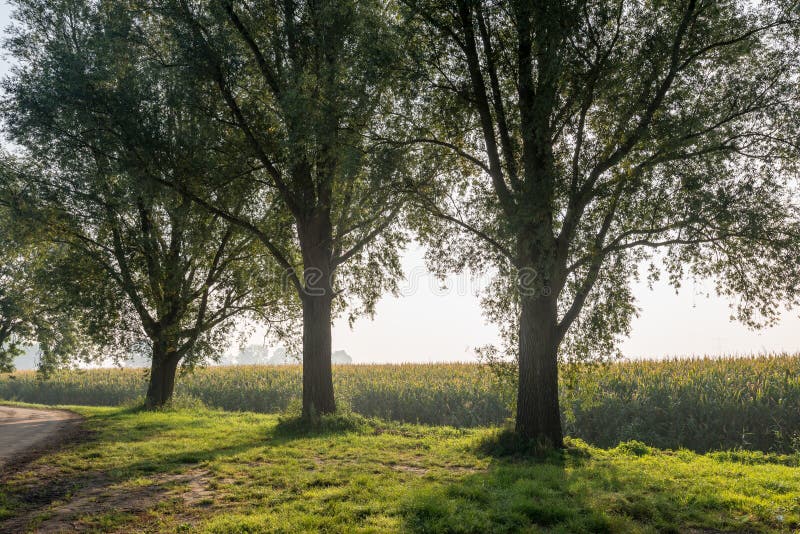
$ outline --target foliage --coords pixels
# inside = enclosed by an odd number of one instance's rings
[[[652,262],[650,277],[666,276],[677,285],[685,275],[716,279],[719,293],[737,297],[735,316],[752,327],[768,324],[779,316],[783,304],[795,303],[798,225],[796,149],[791,128],[797,119],[797,41],[792,38],[798,14],[777,2],[655,2],[652,7],[604,0],[571,3],[404,0],[418,63],[428,66],[414,133],[416,143],[439,146],[448,155],[434,179],[419,184],[420,201],[432,217],[419,227],[431,247],[429,264],[441,273],[467,268],[493,272],[498,278],[484,296],[487,316],[502,327],[508,355],[517,353],[520,295],[557,298],[561,359],[607,358],[627,332],[637,311],[629,283],[639,277],[638,266]]]
[[[25,289],[25,271],[30,267],[27,266],[25,250],[19,246],[18,240],[14,239],[13,223],[7,210],[0,206],[0,372],[9,372],[14,370],[13,359],[23,353],[21,345],[28,341],[32,334],[31,321],[31,315]],[[0,170],[5,166],[5,161],[0,160]]]
[[[88,361],[88,355],[79,343],[78,324],[81,317],[66,313],[59,304],[57,295],[64,288],[58,287],[51,289],[51,264],[64,249],[48,241],[48,230],[40,228],[33,228],[15,216],[6,203],[7,197],[0,199],[0,370],[13,371],[14,359],[27,351],[36,353],[40,372],[46,374],[67,359]],[[0,164],[0,194],[5,193],[13,180],[8,171],[8,162],[5,158]]]
[[[593,448],[578,440],[568,440],[566,451],[543,458],[495,458],[481,454],[478,444],[492,438],[494,431],[423,427],[369,420],[310,433],[287,432],[280,427],[279,416],[199,410],[172,410],[141,412],[115,408],[77,408],[88,417],[86,425],[93,438],[50,453],[5,480],[0,490],[0,514],[45,522],[64,511],[61,501],[104,494],[70,521],[71,528],[102,531],[239,533],[282,532],[429,532],[470,533],[538,531],[579,533],[616,532],[786,532],[800,527],[800,480],[796,475],[796,457],[743,453],[730,457],[644,449],[635,443],[609,450]],[[144,508],[140,513],[119,513],[128,495]]]
[[[440,273],[465,269],[495,272],[498,281],[483,295],[487,318],[501,325],[507,341],[502,351],[519,362],[518,431],[559,445],[557,357],[584,360],[609,357],[626,334],[637,311],[631,287],[641,264],[659,261],[674,284],[688,274],[716,280],[719,294],[736,297],[735,317],[752,327],[771,323],[784,307],[800,303],[798,292],[800,236],[795,131],[798,114],[797,4],[790,10],[779,1],[703,0],[636,2],[597,0],[558,2],[539,0],[404,0],[409,39],[419,64],[425,69],[412,128],[402,142],[437,147],[452,160],[431,178],[416,184],[419,204],[433,216],[420,225],[422,237],[432,246],[429,262]]]
[[[683,447],[698,451],[732,449],[800,453],[800,356],[635,361],[589,366],[575,365],[562,374],[561,403],[566,434],[603,447],[612,447],[623,441],[638,440],[650,446],[675,449]],[[498,380],[486,367],[470,364],[334,366],[334,383],[344,404],[360,415],[390,420],[462,427],[501,425],[511,414],[516,384],[513,380]],[[301,373],[297,366],[204,367],[182,377],[176,388],[177,397],[195,399],[213,408],[271,413],[294,409],[300,399]],[[140,399],[145,387],[145,371],[133,369],[98,369],[59,373],[46,380],[38,380],[32,372],[0,375],[0,399],[50,404],[125,405]]]
[[[393,186],[410,168],[400,149],[368,142],[372,133],[390,129],[395,97],[411,83],[397,76],[400,43],[391,6],[374,0],[332,2],[284,3],[271,0],[258,0],[249,4],[153,0],[142,4],[152,19],[142,30],[142,37],[163,46],[165,63],[182,65],[189,83],[183,89],[201,101],[215,103],[217,135],[228,140],[251,164],[250,172],[210,177],[204,182],[211,192],[164,181],[216,213],[220,213],[255,235],[286,272],[286,278],[300,290],[300,299],[325,290],[328,297],[336,295],[335,308],[340,313],[350,304],[351,319],[361,313],[372,314],[379,295],[395,289],[400,270],[398,255],[407,238],[398,218],[403,202]],[[292,239],[276,236],[268,218],[274,210],[280,212]],[[240,209],[216,196],[217,190],[235,188],[246,202]],[[316,248],[324,250],[324,258],[314,257]]]
[[[278,279],[269,279],[271,262],[256,251],[253,239],[228,222],[196,206],[176,192],[157,185],[152,177],[167,175],[182,182],[194,180],[197,176],[242,167],[236,158],[219,156],[227,148],[210,127],[211,119],[189,104],[190,96],[180,91],[180,72],[164,70],[143,43],[132,38],[139,21],[127,5],[112,3],[18,0],[15,23],[4,45],[19,62],[4,83],[2,114],[8,136],[20,147],[18,159],[4,168],[3,196],[17,222],[39,228],[39,240],[50,244],[35,289],[57,304],[60,316],[75,318],[81,336],[59,354],[74,357],[76,343],[118,360],[131,353],[152,355],[159,377],[152,377],[158,396],[172,394],[162,378],[179,364],[189,367],[214,357],[235,328],[234,319],[243,315],[266,320],[282,302],[277,295]],[[280,314],[287,320],[277,323],[290,331],[292,314]]]
[[[21,283],[19,274],[25,272],[19,262],[9,261],[5,255],[0,266],[0,372],[9,372],[14,370],[13,360],[23,353],[22,345],[31,338],[32,332],[29,310],[26,310],[25,290]]]

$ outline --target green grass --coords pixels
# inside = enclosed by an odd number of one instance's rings
[[[350,415],[326,418],[313,430],[281,416],[204,410],[172,410],[150,413],[128,409],[79,407],[75,409],[86,416],[90,439],[46,455],[12,476],[0,489],[0,516],[22,518],[29,529],[68,518],[63,503],[96,502],[76,510],[71,525],[96,531],[153,532],[475,532],[661,532],[712,529],[736,531],[780,532],[800,527],[800,457],[739,451],[701,455],[686,450],[661,451],[633,441],[602,450],[571,438],[566,451],[537,458],[492,455],[487,452],[504,439],[498,429],[460,429],[402,424]],[[141,506],[128,506],[134,495]]]
[[[800,451],[800,355],[764,357],[621,362],[607,365],[584,365],[562,369],[561,401],[565,432],[599,447],[612,447],[621,441],[638,440],[660,448],[688,448],[700,452],[737,448],[786,453]],[[335,366],[334,384],[338,402],[365,416],[404,422],[454,426],[464,428],[500,425],[511,416],[515,390],[514,380],[498,380],[488,367],[472,364]],[[211,367],[178,377],[177,396],[196,399],[210,407],[266,413],[278,413],[300,402],[302,378],[299,366]],[[104,405],[129,405],[141,398],[146,388],[145,370],[127,369],[102,369],[58,373],[48,380],[39,380],[31,371],[0,376],[0,399],[57,404]]]
[[[514,393],[500,385],[487,367],[471,364],[404,364],[400,365],[360,365],[334,366],[334,383],[337,399],[363,415],[407,422],[469,427],[502,423],[510,414],[509,403]],[[198,398],[206,405],[227,410],[239,410],[266,413],[282,412],[302,400],[302,368],[298,365],[282,366],[236,366],[203,368],[177,377],[176,392],[177,396]],[[60,372],[43,381],[32,371],[0,375],[0,399],[55,404],[114,406],[130,404],[142,399],[146,388],[146,369],[95,369]]]

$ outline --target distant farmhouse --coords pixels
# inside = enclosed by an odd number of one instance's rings
[[[273,354],[266,362],[267,365],[279,365],[296,364],[302,362],[302,357],[297,355],[291,355],[287,353],[286,349],[282,347],[278,347],[273,353]]]
[[[270,357],[268,348],[262,345],[250,345],[243,348],[233,357],[229,356],[214,365],[286,365],[302,363],[302,356],[288,353],[284,347],[277,347]],[[37,345],[25,346],[25,352],[14,360],[16,370],[36,370],[39,359],[39,350]],[[150,368],[150,360],[148,355],[138,354],[132,354],[121,364],[125,367],[132,368]],[[352,357],[344,350],[333,351],[331,358],[334,365],[343,365],[352,364]],[[104,365],[108,365],[107,361]]]
[[[279,347],[274,351],[272,356],[267,359],[264,363],[268,365],[285,365],[302,363],[302,356],[295,354],[289,354],[284,347]],[[333,352],[331,357],[333,365],[352,364],[352,358],[343,350],[338,350]],[[242,363],[238,358],[237,359],[237,363]]]
[[[332,363],[336,365],[348,364],[352,364],[352,358],[343,350],[339,350],[332,353]]]
[[[224,364],[247,365],[259,365],[268,364],[269,356],[269,350],[264,345],[249,345],[249,346],[242,348],[237,355],[228,362]]]

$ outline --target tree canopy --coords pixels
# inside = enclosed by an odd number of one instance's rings
[[[31,313],[24,277],[29,268],[26,261],[25,254],[11,237],[13,233],[12,224],[7,210],[0,209],[0,257],[2,261],[0,265],[0,372],[10,372],[14,370],[13,360],[23,353],[23,346],[33,338],[33,329]]]
[[[180,65],[192,76],[191,90],[203,101],[215,101],[215,121],[220,136],[229,140],[250,160],[251,172],[213,179],[205,196],[187,187],[164,181],[197,203],[255,236],[285,271],[287,280],[296,291],[303,311],[304,414],[335,411],[331,369],[331,323],[334,315],[348,309],[351,320],[359,313],[371,314],[381,293],[395,290],[400,268],[397,254],[408,238],[399,220],[404,202],[402,190],[396,186],[411,170],[404,148],[371,141],[376,134],[395,130],[392,112],[411,81],[399,76],[402,57],[394,5],[376,1],[310,2],[280,2],[264,0],[251,3],[152,1],[149,10],[156,17],[147,34],[156,42],[166,40],[172,44],[163,63]],[[238,188],[247,203],[236,213],[213,193],[221,188]],[[273,208],[283,214],[290,239],[274,234],[265,218]]]
[[[80,312],[80,331],[106,355],[150,352],[153,358],[147,404],[159,407],[171,397],[176,367],[218,358],[238,317],[246,314],[263,319],[282,318],[288,329],[293,315],[281,312],[283,300],[272,260],[254,249],[254,240],[234,224],[198,206],[180,194],[156,183],[165,176],[180,183],[239,165],[237,158],[224,158],[226,148],[204,117],[188,104],[177,77],[153,66],[141,41],[133,39],[137,22],[130,11],[118,4],[39,3],[19,2],[17,29],[7,46],[18,59],[26,59],[7,82],[3,110],[9,136],[25,150],[12,171],[18,177],[14,186],[9,180],[4,195],[18,218],[47,229],[49,241],[61,245],[58,255],[48,258],[48,285],[66,309]]]
[[[579,358],[610,354],[636,312],[630,285],[642,263],[654,257],[675,282],[687,274],[716,278],[719,293],[738,297],[737,316],[750,325],[775,319],[781,303],[797,303],[798,206],[794,178],[796,106],[797,46],[790,34],[796,14],[774,3],[690,1],[652,3],[592,1],[567,2],[454,0],[444,1],[406,0],[411,36],[418,44],[418,61],[429,68],[422,107],[416,112],[422,126],[407,140],[440,147],[460,165],[417,185],[421,201],[441,222],[425,233],[435,250],[431,262],[441,270],[465,267],[496,269],[500,276],[485,300],[488,316],[504,325],[510,349],[519,358],[518,430],[527,437],[561,444],[557,389],[557,352]]]

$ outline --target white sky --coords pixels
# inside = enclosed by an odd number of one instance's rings
[[[407,250],[403,260],[404,270],[416,283],[408,281],[401,285],[402,297],[385,296],[378,304],[374,321],[365,318],[358,320],[351,331],[345,319],[334,324],[334,349],[346,349],[356,362],[422,362],[475,359],[473,348],[497,341],[496,328],[483,320],[478,299],[470,290],[480,288],[480,283],[463,276],[451,276],[446,283],[448,290],[440,291],[441,284],[425,269],[422,248],[414,247]],[[665,282],[658,282],[651,291],[644,281],[633,286],[642,313],[633,323],[631,336],[622,345],[623,355],[634,358],[646,358],[693,355],[745,354],[783,351],[800,352],[800,319],[797,312],[785,313],[779,326],[755,332],[729,319],[731,312],[726,300],[714,296],[711,283],[684,282],[682,289],[677,292]]]
[[[408,279],[401,285],[402,297],[386,296],[378,303],[374,320],[366,318],[358,320],[351,331],[345,319],[335,322],[333,333],[334,350],[344,349],[352,356],[355,363],[394,362],[471,361],[475,359],[473,348],[497,341],[496,328],[483,320],[476,292],[480,285],[463,276],[452,276],[446,281],[447,290],[441,290],[441,283],[425,270],[422,248],[413,245],[404,255],[403,264]],[[730,312],[727,301],[713,295],[711,284],[695,284],[689,280],[677,294],[666,282],[657,283],[652,291],[642,282],[633,288],[641,311],[640,317],[634,321],[631,336],[621,347],[625,355],[634,358],[697,355],[743,354],[786,351],[800,353],[800,319],[797,311],[786,313],[777,327],[755,332],[729,320]],[[5,30],[9,22],[10,10],[6,2],[0,1],[0,29]],[[6,73],[8,66],[3,57],[0,61],[0,77]]]

